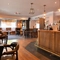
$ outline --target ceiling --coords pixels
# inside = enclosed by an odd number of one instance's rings
[[[59,8],[59,0],[0,0],[0,16],[3,15],[13,16],[22,17],[30,17],[39,15],[43,13],[44,11],[44,6],[42,5],[46,5],[45,10],[46,8],[46,12],[55,11]],[[33,3],[33,7],[35,11],[35,13],[33,14],[29,14],[30,9],[31,7],[31,3]],[[58,3],[55,3],[56,2]]]

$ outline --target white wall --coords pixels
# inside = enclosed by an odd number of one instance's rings
[[[36,28],[36,24],[37,20],[30,20],[30,28],[33,28],[33,25],[35,29]]]
[[[56,23],[60,20],[60,12],[52,11],[53,12],[48,12],[46,15],[45,23],[46,25],[47,26],[51,24]],[[43,13],[42,15],[38,15],[38,16],[31,17],[30,27],[31,29],[33,25],[34,26],[36,22],[36,20],[37,22],[39,18],[43,18]],[[33,21],[32,22],[32,20],[33,20]],[[35,22],[34,23],[34,21],[35,21]]]
[[[49,12],[51,13],[47,13],[46,20],[44,20],[49,22],[47,23],[46,24],[46,25],[50,25],[53,24],[55,18],[54,17],[54,12]]]
[[[53,11],[46,14],[46,20],[45,18],[46,24],[46,25],[53,24],[54,16],[54,12]],[[43,18],[43,15],[37,15],[39,16],[32,17],[30,21],[30,28],[32,28],[36,23],[39,19],[39,18]]]

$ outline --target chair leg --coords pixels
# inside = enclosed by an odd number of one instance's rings
[[[5,48],[6,50],[7,52],[7,47]]]
[[[16,60],[18,60],[18,50],[16,53]]]
[[[0,59],[1,60],[1,56]]]

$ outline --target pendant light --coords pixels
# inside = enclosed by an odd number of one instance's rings
[[[58,11],[60,12],[60,0],[59,1],[59,7]]]
[[[33,3],[31,3],[31,6],[29,14],[34,14],[34,8],[32,7],[33,5]]]
[[[44,6],[44,11],[43,15],[44,17],[42,18],[46,18],[46,10],[45,9],[46,5],[42,5]]]

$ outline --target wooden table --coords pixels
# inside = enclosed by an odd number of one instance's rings
[[[2,44],[4,39],[4,43],[7,44],[8,36],[4,34],[0,35],[0,37],[1,41],[2,39]]]

